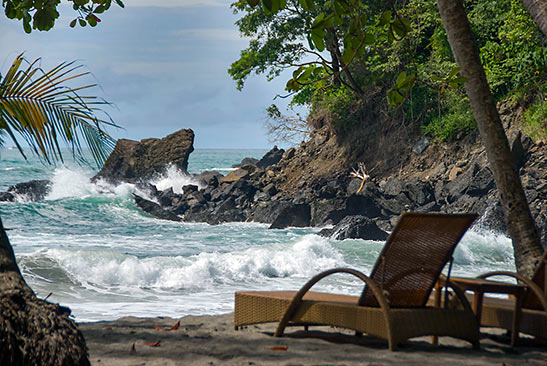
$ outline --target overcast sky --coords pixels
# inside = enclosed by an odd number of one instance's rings
[[[61,5],[61,17],[50,32],[33,31],[30,35],[24,33],[21,22],[8,19],[0,14],[0,72],[5,73],[15,57],[22,51],[29,61],[42,56],[42,65],[46,70],[64,61],[78,60],[87,67],[101,87],[94,91],[117,106],[108,110],[113,119],[126,130],[109,130],[115,138],[141,139],[151,137],[162,137],[181,128],[192,128],[196,134],[195,148],[266,148],[270,147],[263,125],[266,107],[273,103],[275,94],[282,94],[286,78],[267,83],[265,76],[251,76],[242,92],[237,91],[226,71],[249,41],[240,38],[234,23],[237,19],[229,7],[231,0],[125,0],[125,10],[115,6],[101,16],[102,21],[96,28],[69,28],[68,24],[75,14],[68,5]]]

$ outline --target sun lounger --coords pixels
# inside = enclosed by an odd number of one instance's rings
[[[403,213],[397,225],[387,241],[370,275],[366,275],[353,269],[343,268],[329,270],[315,276],[297,292],[291,291],[235,292],[234,324],[236,329],[246,325],[270,322],[280,322],[274,335],[282,336],[287,325],[329,325],[352,329],[359,333],[365,333],[388,340],[390,350],[395,350],[399,343],[413,337],[428,335],[446,335],[466,340],[472,343],[474,348],[479,348],[479,334],[476,319],[462,291],[454,288],[463,305],[463,309],[451,309],[426,306],[432,289],[445,265],[451,257],[455,247],[477,215],[469,214]],[[364,282],[364,289],[360,296],[351,296],[309,291],[319,280],[336,273],[343,273],[355,276]]]

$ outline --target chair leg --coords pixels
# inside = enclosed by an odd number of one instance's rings
[[[523,294],[518,294],[516,298],[515,304],[515,308],[513,314],[512,332],[511,337],[511,345],[516,346],[519,340],[520,324],[521,317],[522,313],[522,307],[525,295]]]

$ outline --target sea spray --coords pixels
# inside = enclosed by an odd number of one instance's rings
[[[190,174],[182,171],[174,165],[171,165],[167,168],[165,173],[154,178],[150,183],[156,186],[159,191],[162,191],[171,188],[173,189],[173,192],[178,193],[182,192],[182,187],[191,184],[196,185],[200,188],[202,188],[197,180],[193,178]]]

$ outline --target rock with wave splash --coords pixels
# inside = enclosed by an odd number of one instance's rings
[[[161,139],[153,138],[144,139],[139,142],[134,140],[122,139],[118,140],[115,148],[108,158],[100,172],[91,180],[95,181],[101,179],[111,182],[124,182],[135,183],[142,180],[146,180],[151,178],[155,175],[163,173],[166,167],[172,165],[184,172],[187,170],[189,154],[193,151],[194,132],[190,129],[182,129]]]
[[[16,201],[18,197],[20,197],[25,200],[32,201],[36,201],[44,199],[51,190],[52,181],[47,180],[33,180],[31,181],[17,184],[8,188],[7,192],[0,192],[0,201],[6,201],[11,202]]]
[[[365,216],[356,215],[354,216],[348,216],[343,219],[332,229],[324,229],[319,232],[318,235],[338,240],[350,239],[359,239],[380,241],[384,241],[388,237],[388,233],[378,227],[377,224]]]

